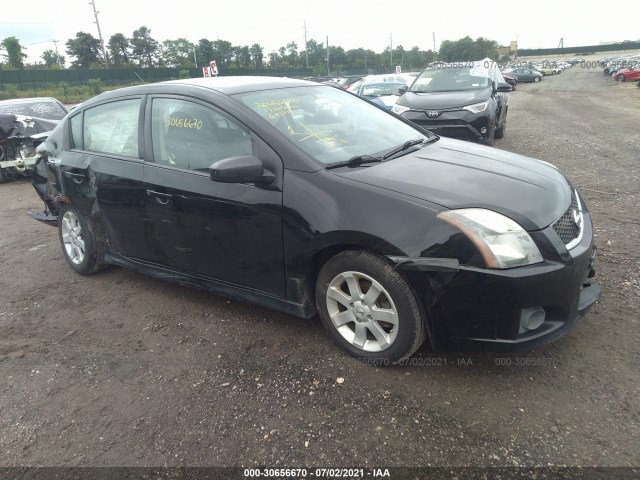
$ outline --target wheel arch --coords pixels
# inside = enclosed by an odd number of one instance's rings
[[[432,338],[433,327],[428,306],[425,303],[423,295],[416,291],[414,284],[407,273],[401,269],[397,268],[398,264],[389,257],[404,257],[406,254],[396,247],[381,239],[371,235],[361,234],[358,241],[328,243],[314,253],[310,260],[310,263],[305,280],[305,289],[308,295],[307,300],[315,306],[316,302],[315,293],[318,276],[323,266],[332,258],[339,253],[350,250],[357,250],[367,252],[380,258],[391,266],[404,279],[415,298],[421,313],[427,340],[432,347],[434,346]]]

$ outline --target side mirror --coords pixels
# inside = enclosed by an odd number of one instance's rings
[[[408,86],[405,85],[398,88],[398,92],[401,96],[402,95],[408,91]]]
[[[253,155],[243,155],[241,156],[231,157],[216,161],[210,166],[209,171],[211,180],[215,182],[226,183],[251,183],[270,184],[275,180],[275,176],[270,172],[265,170],[261,160]]]
[[[509,92],[513,90],[512,86],[510,84],[506,83],[499,83],[497,86],[497,92]]]

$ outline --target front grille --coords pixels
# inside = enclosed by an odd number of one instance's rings
[[[575,190],[572,190],[572,201],[568,210],[553,224],[553,228],[559,237],[565,245],[569,245],[581,236],[583,225],[583,216],[580,204]]]

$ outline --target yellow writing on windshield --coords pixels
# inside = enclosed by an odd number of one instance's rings
[[[347,141],[339,138],[333,134],[334,130],[314,131],[302,122],[296,122],[301,126],[304,131],[302,132],[297,132],[290,126],[286,127],[292,136],[301,136],[297,141],[302,142],[310,139],[314,139],[326,147],[331,148],[338,146],[338,144],[346,144]]]
[[[264,111],[270,119],[276,119],[286,115],[292,115],[294,110],[299,109],[300,99],[292,98],[261,102],[256,102],[256,106]]]

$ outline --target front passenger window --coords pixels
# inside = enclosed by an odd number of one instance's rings
[[[218,160],[252,153],[252,143],[250,134],[226,117],[206,106],[192,102],[178,99],[154,98],[152,105],[152,138],[155,163],[189,170],[208,171],[211,164]]]

